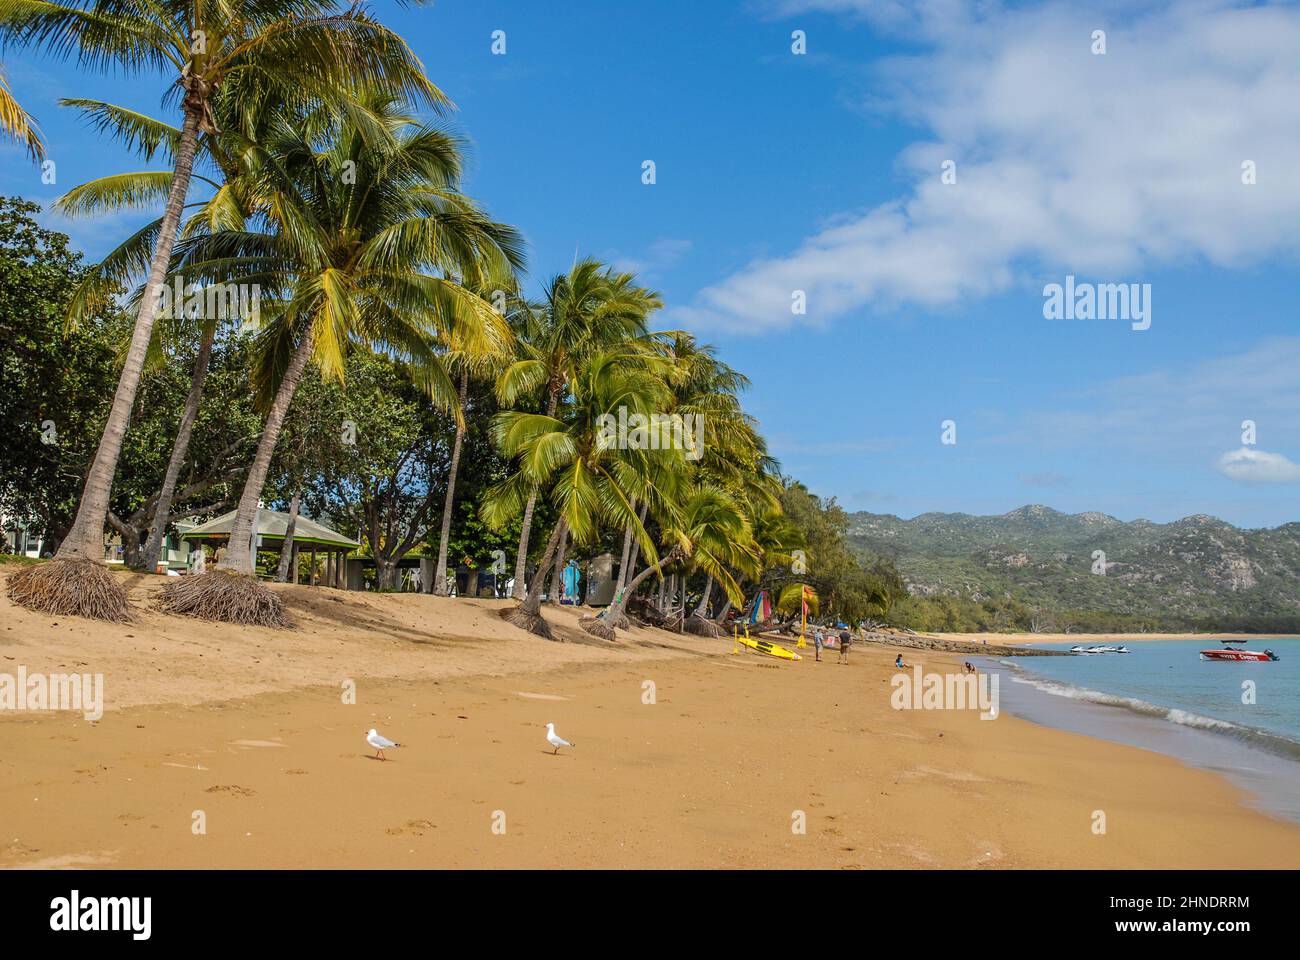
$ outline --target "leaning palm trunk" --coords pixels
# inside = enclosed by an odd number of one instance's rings
[[[282,583],[287,581],[294,555],[294,541],[297,519],[299,514],[301,498],[301,492],[296,490],[290,502],[289,518],[283,543],[276,577],[276,581]],[[296,585],[298,572],[295,565],[293,572]]]
[[[519,606],[510,608],[502,612],[503,618],[514,625],[548,639],[553,639],[549,625],[541,615],[541,597],[546,577],[558,551],[561,539],[567,535],[567,522],[562,518],[557,524],[549,539],[534,579],[533,584],[525,599]]]
[[[568,539],[567,534],[561,539],[553,569],[551,581],[551,588],[548,595],[549,603],[561,606],[564,580],[564,568],[566,561]]]
[[[616,583],[616,591],[625,586],[630,576],[630,572],[628,564],[632,549],[634,529],[633,524],[629,521],[626,525],[618,573]],[[635,509],[635,498],[631,502],[631,506]]]
[[[714,580],[711,574],[707,576],[706,584],[701,599],[694,612],[694,616],[701,617],[706,617],[712,588]]]
[[[447,582],[447,562],[450,532],[455,491],[465,429],[464,416],[468,387],[468,371],[462,371],[459,388],[459,404],[462,416],[457,425],[450,464],[447,492],[445,498],[441,525],[439,549],[434,580],[434,594],[438,596],[449,596],[451,591]]]
[[[33,568],[17,592],[11,580],[9,597],[21,606],[63,615],[80,615],[98,619],[121,620],[130,615],[125,592],[104,566],[104,528],[109,506],[111,486],[135,400],[157,312],[158,298],[152,294],[163,284],[171,256],[193,167],[202,106],[190,93],[184,103],[185,116],[176,153],[176,161],[157,241],[152,255],[145,296],[141,300],[131,341],[104,430],[87,475],[74,522],[59,546],[54,561]]]
[[[205,327],[196,361],[193,379],[156,506],[148,537],[138,562],[138,569],[152,570],[159,557],[178,478],[188,452],[188,447],[199,409],[205,377],[209,366],[215,335],[215,323]]]
[[[173,249],[192,172],[202,107],[187,96],[183,124],[167,201],[151,262],[145,294],[141,299],[131,342],[106,425],[87,477],[75,520],[69,533],[59,547],[56,559],[86,558],[103,562],[103,534],[112,484],[124,436],[129,423],[158,308],[158,297],[154,295],[164,282]]]
[[[707,578],[701,600],[690,616],[683,619],[683,629],[694,634],[711,637],[721,636],[722,631],[717,622],[708,619],[707,614],[709,601],[714,581],[713,577],[710,573]]]
[[[615,627],[625,616],[625,610],[629,598],[646,578],[658,572],[662,567],[675,561],[683,555],[680,547],[674,546],[666,555],[634,577],[609,606],[599,616],[582,618],[579,625],[587,632],[603,639],[610,640],[616,639]]]
[[[525,579],[531,524],[539,489],[535,485],[531,491],[524,510],[516,563],[512,595],[516,599],[523,600],[527,595]],[[558,403],[558,388],[552,388],[547,409],[547,417],[553,417]],[[545,579],[545,571],[538,570],[537,577]]]
[[[632,549],[627,562],[626,574],[620,574],[620,582],[622,587],[626,587],[633,577],[639,559],[640,545],[639,540],[634,539],[632,543]],[[639,515],[639,521],[643,529],[648,509],[648,503],[642,503]]]
[[[254,572],[251,552],[254,518],[278,437],[292,399],[313,349],[313,335],[308,331],[295,351],[279,385],[258,443],[257,449],[241,494],[230,536],[227,555],[220,567],[237,573],[250,574]]]

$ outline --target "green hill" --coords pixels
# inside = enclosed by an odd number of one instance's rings
[[[903,576],[913,597],[908,606],[914,621],[928,608],[984,610],[993,616],[952,629],[1119,629],[1300,630],[1300,522],[1271,529],[1245,530],[1203,514],[1164,524],[1141,520],[1126,523],[1102,513],[1065,514],[1041,505],[1029,505],[1000,516],[928,513],[906,521],[895,516],[861,512],[849,515],[848,541],[859,554],[891,558]]]

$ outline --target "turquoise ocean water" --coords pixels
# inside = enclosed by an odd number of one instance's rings
[[[1036,722],[1167,753],[1183,761],[1222,773],[1254,795],[1260,806],[1276,814],[1300,821],[1300,638],[1252,639],[1236,646],[1252,650],[1272,649],[1281,659],[1275,662],[1221,662],[1200,660],[1199,650],[1223,647],[1221,642],[1209,638],[1202,640],[1150,641],[1104,641],[1128,646],[1130,653],[1059,657],[1023,657],[984,661],[1002,675],[1000,694],[1003,709]],[[1044,644],[1046,648],[1067,649],[1073,644]],[[1081,636],[1081,645],[1093,642]]]

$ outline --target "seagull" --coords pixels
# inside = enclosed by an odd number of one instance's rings
[[[376,729],[372,728],[368,732],[366,736],[366,741],[369,745],[377,750],[377,758],[383,760],[387,759],[383,756],[384,749],[400,747],[401,744],[394,742],[379,734]]]
[[[555,749],[553,752],[557,755],[559,747],[572,747],[572,744],[558,736],[555,732],[553,723],[548,722],[546,725],[547,729],[547,740]]]

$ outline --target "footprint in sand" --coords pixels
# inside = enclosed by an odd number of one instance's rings
[[[988,782],[986,778],[967,772],[947,771],[925,766],[921,766],[905,771],[900,775],[904,778],[909,779],[931,777],[959,782]]]
[[[436,828],[436,825],[425,819],[417,819],[408,821],[404,826],[386,828],[386,834],[393,836],[398,836],[406,834],[411,834],[417,836],[423,836],[424,831]]]
[[[282,742],[266,740],[246,739],[241,739],[229,742],[233,745],[242,747],[257,748],[285,747],[287,745]]]
[[[237,785],[216,785],[207,788],[205,792],[212,793],[227,793],[234,796],[241,797],[252,797],[256,792],[249,788]]]

